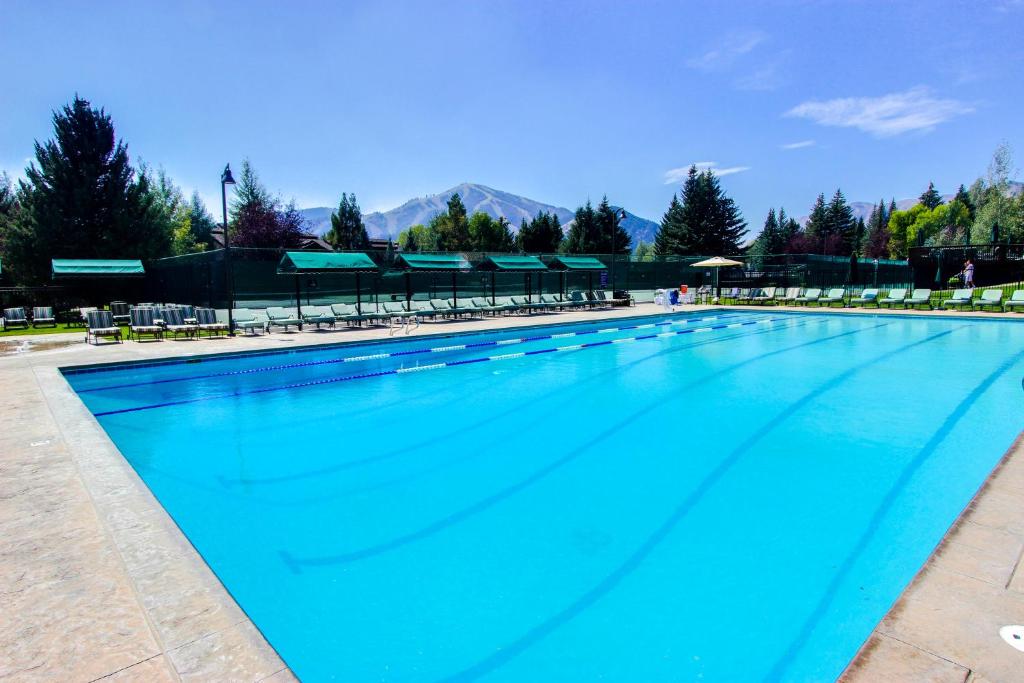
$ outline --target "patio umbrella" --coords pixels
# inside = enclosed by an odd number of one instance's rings
[[[715,268],[715,286],[716,294],[715,298],[716,302],[720,296],[719,277],[718,269],[723,267],[742,266],[742,262],[728,259],[721,257],[715,257],[691,264],[691,267],[702,268]]]

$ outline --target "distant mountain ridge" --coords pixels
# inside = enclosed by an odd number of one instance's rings
[[[478,184],[463,183],[440,193],[412,199],[389,211],[363,214],[363,221],[371,238],[396,238],[399,233],[411,225],[428,223],[432,217],[446,210],[448,201],[454,193],[458,192],[469,214],[482,210],[493,218],[503,216],[510,221],[513,232],[517,232],[523,218],[530,220],[542,211],[557,215],[565,230],[574,217],[574,211]],[[627,211],[623,226],[632,237],[634,247],[639,241],[652,242],[659,225]],[[309,225],[310,232],[319,236],[330,230],[330,216],[334,209],[327,207],[314,207],[300,210]]]

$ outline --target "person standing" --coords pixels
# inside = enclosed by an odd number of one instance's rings
[[[965,264],[963,272],[965,286],[970,289],[974,289],[974,271],[975,267],[972,260],[968,259]]]

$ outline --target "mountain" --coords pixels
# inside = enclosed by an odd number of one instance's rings
[[[370,237],[388,237],[397,238],[398,233],[411,225],[428,223],[433,216],[446,210],[447,202],[456,191],[460,196],[470,215],[477,211],[482,211],[495,218],[502,216],[509,220],[515,232],[523,218],[531,219],[542,211],[552,212],[564,223],[572,219],[573,212],[565,208],[548,204],[478,184],[464,183],[437,194],[409,200],[400,206],[385,212],[374,212],[362,215]],[[320,235],[330,229],[330,214],[334,210],[325,206],[301,210],[310,224],[311,232]]]
[[[557,215],[565,230],[574,217],[574,212],[566,208],[548,204],[478,184],[464,183],[437,194],[409,200],[400,206],[385,212],[374,212],[362,215],[369,235],[374,238],[397,238],[398,233],[411,225],[428,223],[433,216],[445,211],[447,202],[454,193],[458,192],[470,215],[477,211],[482,211],[495,218],[503,216],[510,221],[513,232],[517,232],[523,218],[530,219],[543,211]],[[634,246],[640,241],[652,243],[659,224],[627,212],[623,226],[632,237]],[[320,236],[330,230],[330,216],[334,209],[330,207],[314,207],[300,210],[309,225],[310,232]]]

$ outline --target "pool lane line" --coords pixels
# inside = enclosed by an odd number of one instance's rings
[[[467,359],[407,368],[401,368],[319,379],[274,386],[176,400],[97,412],[93,413],[94,417],[99,417],[151,410],[161,408],[229,398],[338,383],[339,382],[403,374],[425,370],[433,370],[482,362],[507,360],[524,356],[550,352],[546,349],[518,354],[505,354]],[[611,340],[551,349],[560,351],[579,350],[610,344]],[[681,329],[667,335],[672,336],[694,333],[697,329]],[[653,335],[636,336],[637,340],[651,339],[660,335]],[[712,327],[708,330],[726,329],[725,323]],[[742,323],[746,325],[757,324],[762,321],[758,319]]]
[[[651,402],[564,455],[534,471],[526,477],[461,509],[393,539],[357,550],[326,556],[303,558],[295,557],[286,551],[280,551],[283,560],[295,572],[299,572],[302,566],[324,566],[345,564],[373,557],[423,539],[472,517],[540,481],[567,464],[586,454],[586,449],[599,443],[634,421],[648,414],[656,407],[663,404],[667,397],[700,386],[708,381],[747,366],[751,363],[807,347],[870,330],[888,326],[893,323],[886,322],[867,327],[863,327],[814,340],[768,353],[753,359],[734,364],[689,383]]]
[[[952,333],[962,326],[924,338],[897,348],[858,364],[836,375],[793,402],[729,453],[644,541],[615,569],[572,603],[510,643],[500,647],[492,654],[462,670],[441,680],[450,683],[459,683],[476,680],[496,670],[596,603],[634,572],[701,500],[750,449],[809,402],[839,386],[859,372],[883,361]],[[620,423],[619,428],[644,413],[638,411]]]
[[[297,368],[378,360],[433,353],[448,352],[493,346],[511,345],[546,340],[658,327],[684,325],[694,322],[714,321],[723,318],[737,318],[742,314],[721,314],[712,316],[685,318],[660,322],[583,331],[533,336],[409,350],[330,359],[283,364],[204,374],[85,388],[76,391],[80,394],[199,380],[233,376],[238,376]]]
[[[247,487],[271,485],[328,475],[388,460],[414,452],[461,433],[493,424],[495,420],[517,413],[520,407],[516,406],[487,417],[465,428],[439,435],[401,449],[362,457],[303,472],[258,478],[235,478],[217,477],[224,489],[240,485]],[[667,348],[629,362],[622,366],[603,370],[577,383],[581,385],[600,380],[610,374],[627,370],[654,359],[696,348],[778,331],[798,329],[807,326],[813,321],[821,323],[825,321],[815,318],[800,319],[794,318],[792,324],[771,327],[729,336],[715,337],[679,346]],[[532,400],[544,401],[561,394],[565,388],[560,386]],[[569,399],[556,403],[555,407],[570,403],[575,399]],[[337,496],[333,495],[316,500],[332,499]]]
[[[957,404],[926,443],[901,471],[872,515],[859,538],[829,582],[814,609],[805,620],[798,634],[780,658],[776,661],[765,680],[779,680],[806,645],[814,631],[824,617],[844,582],[895,504],[919,469],[935,452],[978,399],[988,391],[996,381],[1024,359],[1024,350],[1010,357],[985,377]]]

